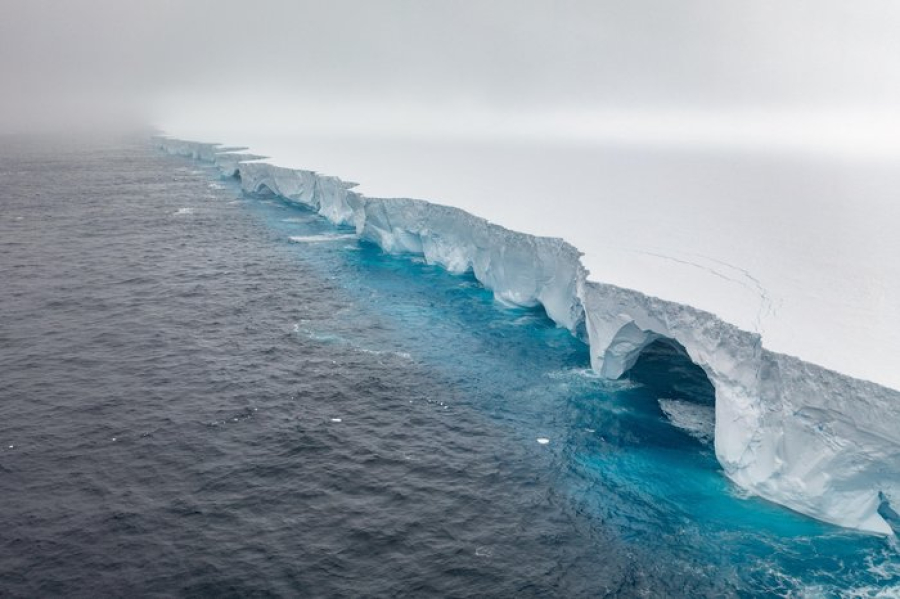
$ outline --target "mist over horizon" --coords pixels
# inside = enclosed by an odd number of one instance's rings
[[[328,3],[265,1],[251,7],[239,2],[118,2],[99,0],[67,3],[3,0],[5,18],[0,25],[0,77],[5,83],[0,105],[0,132],[154,126],[213,131],[220,129],[352,136],[558,140],[589,142],[731,145],[755,148],[821,148],[838,153],[900,156],[900,37],[900,5],[874,0],[848,6],[838,1],[728,4],[699,0],[676,4],[653,0],[633,2],[436,2],[426,5],[408,0],[375,3],[347,0]]]

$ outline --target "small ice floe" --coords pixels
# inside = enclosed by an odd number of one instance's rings
[[[330,418],[331,422],[336,423],[341,423],[342,421],[342,419],[340,418]]]
[[[112,441],[114,442],[118,440],[117,439],[116,437],[112,437],[111,440]]]
[[[704,405],[681,400],[662,398],[658,400],[660,407],[673,426],[683,430],[704,444],[711,444],[714,438],[715,428],[715,407],[711,405]]]
[[[183,208],[179,208],[176,212],[172,213],[177,216],[182,215],[189,215],[193,214],[193,208],[187,207],[181,207]]]
[[[294,243],[323,243],[340,241],[344,241],[357,238],[355,234],[321,234],[323,235],[293,236],[289,237],[289,240]]]
[[[10,449],[14,449],[14,445],[9,445],[8,448]]]
[[[546,445],[549,444],[550,440],[549,438],[542,437],[538,437],[540,438],[537,438],[537,442],[542,445]]]

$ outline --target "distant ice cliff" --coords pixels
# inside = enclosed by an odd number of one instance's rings
[[[262,157],[211,144],[158,137],[159,146],[166,152],[216,164],[223,176],[239,178],[243,190],[250,193],[274,193],[285,200],[311,208],[334,223],[354,226],[359,237],[394,253],[416,253],[454,273],[470,272],[501,301],[523,306],[543,306],[549,317],[589,343],[592,367],[607,378],[624,376],[648,345],[661,337],[676,340],[705,372],[716,390],[714,450],[727,476],[745,490],[820,520],[877,534],[894,534],[884,516],[900,505],[900,391],[849,377],[764,348],[760,336],[722,321],[712,313],[590,279],[580,260],[580,252],[562,239],[531,236],[506,229],[459,209],[414,199],[366,197],[352,190],[356,185],[309,171],[274,166],[260,161]]]

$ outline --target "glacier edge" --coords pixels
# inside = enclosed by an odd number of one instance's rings
[[[592,368],[607,378],[624,376],[646,346],[661,337],[677,341],[706,373],[715,390],[715,453],[727,477],[746,491],[822,521],[875,534],[890,535],[895,533],[882,514],[885,508],[900,505],[900,391],[844,375],[765,348],[760,336],[720,320],[715,314],[589,279],[579,251],[562,239],[539,237],[511,231],[459,209],[415,199],[366,197],[354,191],[355,184],[311,171],[274,166],[261,161],[264,157],[213,144],[159,137],[155,139],[164,152],[214,164],[224,177],[237,177],[247,193],[269,193],[314,210],[335,224],[354,226],[358,236],[392,253],[415,253],[455,274],[469,271],[501,301],[523,306],[542,306],[551,319],[589,343]]]

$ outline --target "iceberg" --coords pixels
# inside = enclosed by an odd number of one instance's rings
[[[244,192],[273,195],[315,211],[335,224],[354,226],[357,237],[376,244],[388,252],[417,254],[453,273],[470,272],[502,302],[527,307],[541,306],[552,320],[589,344],[592,368],[602,376],[614,379],[624,376],[650,344],[659,339],[675,340],[706,374],[715,389],[714,450],[726,476],[745,491],[825,522],[880,535],[895,534],[890,523],[900,503],[900,391],[831,370],[766,348],[760,333],[729,323],[708,311],[590,278],[579,250],[562,239],[515,232],[457,208],[414,199],[367,197],[355,190],[356,184],[312,171],[272,165],[238,148],[160,137],[155,140],[164,152],[214,164],[223,176],[238,178]]]

